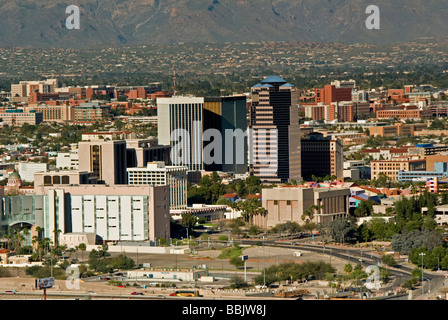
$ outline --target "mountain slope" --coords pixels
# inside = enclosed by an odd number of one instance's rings
[[[355,43],[391,43],[401,41],[409,41],[422,37],[444,37],[448,28],[448,3],[440,0],[378,0],[374,2],[381,10],[381,30],[368,30],[364,25],[368,16],[365,12],[368,5],[373,3],[369,0],[160,0],[73,0],[69,3],[79,6],[81,14],[80,22],[81,30],[69,30],[65,28],[66,10],[67,3],[62,3],[58,0],[0,0],[0,46],[48,47],[79,48],[121,45],[164,44],[193,41],[233,42],[254,41],[315,41]]]

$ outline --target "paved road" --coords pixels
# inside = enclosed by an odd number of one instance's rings
[[[316,244],[294,241],[285,241],[265,240],[265,245],[286,248],[294,248],[328,255],[331,257],[339,258],[355,264],[361,263],[363,267],[367,267],[371,265],[376,266],[381,262],[381,255],[368,249],[349,248],[347,247],[327,246]],[[425,271],[424,276],[425,280],[423,286],[423,294],[420,294],[421,291],[415,289],[413,296],[415,300],[421,299],[422,295],[428,297],[428,294],[436,294],[439,290],[448,280],[442,275],[431,272]],[[400,286],[407,280],[411,278],[412,270],[415,266],[399,265],[393,267],[381,265],[389,270],[391,275],[395,278],[394,285],[395,288]],[[386,292],[390,290],[391,286],[386,286],[377,291],[380,292]],[[241,244],[250,244],[254,240],[242,240]]]

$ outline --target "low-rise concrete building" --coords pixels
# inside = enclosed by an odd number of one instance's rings
[[[266,188],[262,190],[262,200],[263,206],[266,210],[266,214],[262,215],[257,215],[252,218],[254,224],[264,228],[270,228],[276,225],[292,221],[300,224],[304,224],[302,217],[306,212],[315,206],[312,222],[317,223],[329,223],[338,218],[342,218],[347,216],[349,212],[349,205],[350,189],[346,188],[315,188],[293,187],[279,187],[270,189]]]
[[[207,270],[179,269],[160,269],[150,268],[143,270],[133,270],[127,272],[127,278],[131,281],[138,281],[140,282],[145,281],[152,282],[156,281],[165,282],[181,282],[195,281],[199,280],[203,276],[207,276]]]

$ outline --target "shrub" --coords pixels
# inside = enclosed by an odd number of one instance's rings
[[[394,258],[390,255],[384,255],[382,258],[382,262],[387,265],[391,266],[395,266],[396,264],[396,262]]]

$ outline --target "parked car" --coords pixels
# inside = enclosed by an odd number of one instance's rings
[[[143,293],[139,292],[132,292],[131,295],[143,295]]]

